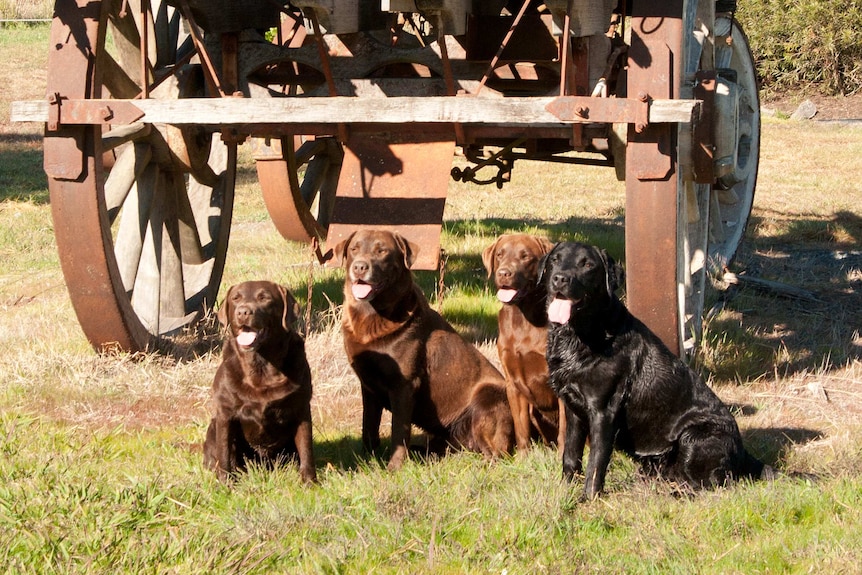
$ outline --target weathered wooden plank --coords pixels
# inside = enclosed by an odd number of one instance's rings
[[[122,118],[136,117],[138,121],[154,123],[210,125],[230,125],[370,123],[392,124],[413,123],[444,123],[516,125],[559,124],[584,122],[621,121],[617,118],[604,119],[595,111],[586,118],[577,118],[565,123],[545,108],[557,98],[543,97],[484,98],[480,97],[402,97],[380,98],[329,97],[325,98],[219,98],[164,100],[100,100],[62,101],[60,123],[96,124],[105,121],[123,123]],[[649,106],[649,123],[691,122],[700,102],[696,100],[653,100]],[[47,122],[49,105],[47,101],[18,101],[12,103],[11,120],[17,122]],[[600,101],[584,97],[585,105],[600,109]],[[136,109],[143,113],[143,117],[137,118]]]

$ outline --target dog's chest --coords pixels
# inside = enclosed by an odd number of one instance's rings
[[[617,371],[617,359],[610,344],[605,348],[589,347],[569,329],[559,328],[550,330],[548,338],[547,360],[549,371],[549,384],[559,396],[572,393],[582,396],[604,395],[616,384],[614,375]]]
[[[285,432],[296,425],[296,411],[290,397],[269,402],[259,401],[246,402],[240,408],[237,414],[237,419],[240,423],[246,440],[254,447],[261,448],[276,447],[285,441]]]

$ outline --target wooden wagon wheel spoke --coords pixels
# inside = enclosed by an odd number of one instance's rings
[[[155,63],[155,67],[161,67],[173,64],[177,61],[177,54],[181,30],[181,19],[179,11],[169,6],[165,3],[159,3],[158,8],[153,13],[154,20],[153,25],[157,57]]]
[[[127,200],[120,216],[120,220],[114,240],[114,251],[125,290],[128,294],[133,293],[136,283],[155,192],[160,173],[156,165],[148,165],[134,182],[127,196]]]
[[[203,250],[195,216],[194,209],[186,192],[186,182],[175,174],[171,181],[174,185],[173,196],[176,208],[173,215],[177,225],[177,237],[181,251],[183,264],[198,265],[204,262]]]
[[[143,325],[151,332],[159,333],[159,314],[162,280],[160,270],[162,254],[164,212],[165,208],[164,191],[164,176],[161,171],[155,170],[156,177],[152,181],[153,186],[144,193],[140,193],[141,198],[150,197],[149,210],[147,214],[141,214],[142,234],[141,252],[136,271],[134,285],[131,295],[131,303]]]
[[[328,158],[325,159],[321,158],[320,160],[308,163],[305,169],[305,174],[300,188],[302,198],[311,209],[314,200],[317,196],[326,178],[329,167],[329,163]]]
[[[252,142],[258,175],[267,209],[277,229],[286,239],[305,242],[325,237],[333,207],[344,153],[340,143],[333,137],[312,137],[296,136],[269,143],[263,139],[257,139]]]
[[[152,153],[150,145],[145,142],[137,142],[127,148],[119,156],[105,184],[105,201],[110,223],[113,223],[120,209],[128,197],[128,195],[135,183],[152,159]]]
[[[299,187],[300,195],[311,214],[324,229],[328,226],[337,187],[337,182],[343,156],[343,151],[340,144],[333,138],[317,138],[311,142],[304,142],[296,153],[292,153],[292,146],[288,146],[289,162],[289,170],[298,176],[302,174],[301,182],[297,181]]]
[[[152,129],[152,124],[136,123],[124,126],[116,127],[108,131],[104,131],[101,138],[102,148],[103,152],[108,152],[125,144],[138,141],[145,138],[149,137]]]
[[[165,177],[164,200],[161,227],[162,233],[160,249],[159,272],[161,281],[160,286],[159,311],[160,326],[170,325],[169,329],[173,329],[177,320],[187,315],[184,274],[185,257],[190,253],[194,254],[192,260],[188,262],[194,264],[200,261],[199,241],[182,220],[183,203],[187,205],[185,181],[175,172],[166,172]]]
[[[106,92],[105,96],[109,96],[115,98],[125,98],[129,99],[133,98],[142,91],[136,80],[129,74],[110,56],[100,57],[100,68],[102,69],[103,85]]]

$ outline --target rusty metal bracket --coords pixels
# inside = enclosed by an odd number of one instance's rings
[[[48,96],[48,116],[47,127],[49,132],[57,131],[64,125],[93,125],[110,124],[125,125],[133,123],[143,117],[146,114],[131,101],[123,100],[71,100],[57,93]]]
[[[565,122],[574,122],[625,123],[634,124],[638,131],[643,131],[649,124],[650,98],[644,93],[638,99],[608,98],[597,98],[585,96],[559,96],[545,106],[545,110]]]
[[[510,156],[503,156],[511,152],[513,148],[525,142],[526,138],[520,138],[486,158],[479,156],[475,150],[465,149],[465,156],[477,166],[463,168],[453,167],[449,173],[454,181],[470,182],[483,185],[494,183],[498,189],[502,189],[503,185],[511,180],[511,173],[515,158]],[[492,165],[498,169],[496,175],[488,179],[481,180],[476,177],[477,171]]]
[[[89,124],[93,125],[108,124],[118,124],[125,125],[133,123],[144,116],[144,112],[128,101],[116,100],[70,100],[56,91],[48,96],[48,108],[47,131],[56,132],[60,130],[64,123],[71,125]]]
[[[61,105],[62,97],[58,91],[49,95],[48,98],[49,106],[48,113],[47,130],[51,132],[58,131],[61,125]]]

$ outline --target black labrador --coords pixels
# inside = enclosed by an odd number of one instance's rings
[[[593,499],[603,491],[607,469],[614,446],[640,463],[644,472],[696,489],[720,486],[734,479],[760,477],[767,468],[744,449],[738,426],[730,411],[705,383],[648,328],[627,310],[615,293],[622,280],[622,268],[599,247],[565,241],[556,245],[541,261],[539,281],[547,284],[549,328],[547,354],[551,387],[566,403],[566,431],[562,473],[569,480],[582,471],[583,450],[589,437],[590,447],[585,477],[585,498]]]

